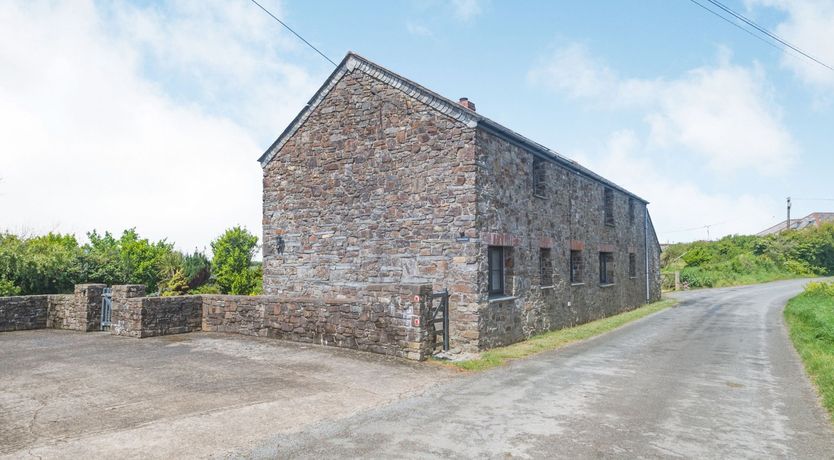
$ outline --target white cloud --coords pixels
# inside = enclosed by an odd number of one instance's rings
[[[715,65],[694,69],[675,79],[645,79],[623,78],[602,63],[594,59],[583,46],[575,44],[555,51],[529,72],[530,81],[571,97],[585,100],[600,109],[640,109],[651,130],[652,144],[667,149],[684,148],[704,158],[713,170],[726,174],[745,169],[752,169],[764,174],[777,174],[794,161],[797,154],[795,141],[781,122],[781,109],[772,99],[770,87],[758,66],[746,67],[732,64],[725,51]]]
[[[427,27],[423,25],[411,22],[406,22],[406,28],[409,34],[420,37],[433,37],[433,32]]]
[[[258,234],[260,230],[261,172],[256,159],[303,104],[316,86],[303,69],[285,63],[280,56],[287,49],[273,24],[264,22],[258,9],[246,10],[241,2],[199,2],[143,8],[120,6],[108,12],[92,1],[34,3],[21,1],[0,3],[0,123],[4,133],[0,141],[0,229],[42,231],[55,230],[80,234],[91,229],[118,231],[134,225],[143,236],[173,240],[182,250],[204,245],[230,225],[242,224]],[[164,16],[156,8],[171,8]]]
[[[483,11],[481,6],[482,0],[452,0],[452,5],[456,16],[460,19],[467,21],[477,16]]]
[[[696,183],[685,180],[678,180],[666,174],[646,156],[639,153],[647,148],[633,131],[621,130],[612,134],[607,141],[603,150],[592,155],[580,154],[576,158],[596,172],[642,197],[651,201],[649,208],[660,242],[690,241],[696,239],[705,239],[707,235],[704,226],[713,225],[710,229],[710,237],[714,239],[730,233],[754,233],[771,225],[771,200],[762,196],[704,192]],[[694,229],[681,233],[680,229]]]
[[[834,2],[826,0],[747,0],[748,7],[761,6],[776,8],[787,13],[787,18],[774,29],[775,34],[802,50],[830,66],[834,66]],[[784,55],[781,60],[783,66],[790,69],[804,82],[829,94],[834,88],[834,72],[803,57],[799,57]]]

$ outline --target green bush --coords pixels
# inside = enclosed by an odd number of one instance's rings
[[[259,266],[253,266],[253,257],[257,248],[258,237],[238,226],[230,229],[211,243],[213,255],[212,270],[214,281],[223,294],[250,295],[258,293],[262,290],[262,272]]]
[[[144,284],[151,293],[170,283],[177,272],[185,273],[192,265],[196,274],[187,280],[189,287],[196,287],[209,281],[209,271],[205,266],[209,262],[205,255],[196,253],[188,257],[184,256],[165,240],[153,242],[139,236],[135,229],[128,229],[118,239],[108,232],[101,234],[93,230],[87,234],[89,243],[80,246],[74,236],[51,233],[45,235],[29,237],[0,232],[0,295],[22,295],[72,292],[75,284],[93,282],[109,284]],[[192,262],[191,266],[186,265],[187,260]]]
[[[765,237],[732,235],[710,242],[681,243],[669,246],[661,256],[661,267],[664,272],[681,271],[681,281],[692,287],[713,287],[762,282],[794,277],[828,275],[834,274],[834,224],[825,224],[818,227],[769,235]]]
[[[805,288],[805,293],[816,296],[825,296],[834,298],[834,283],[826,282],[809,282]]]
[[[0,296],[14,296],[19,295],[21,291],[18,287],[14,285],[14,283],[8,280],[0,279]]]

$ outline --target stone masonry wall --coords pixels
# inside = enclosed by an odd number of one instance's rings
[[[85,331],[93,331],[100,330],[101,326],[101,316],[102,294],[106,284],[81,284],[75,286],[74,299],[74,310],[71,311],[66,321],[67,327],[61,328]]]
[[[479,348],[489,348],[520,341],[536,333],[583,323],[634,308],[646,302],[645,239],[644,216],[647,211],[643,202],[633,199],[633,218],[628,215],[629,196],[614,188],[614,226],[604,223],[604,185],[550,161],[544,161],[546,190],[542,197],[533,195],[533,153],[492,134],[480,130],[477,137],[478,181],[478,217],[479,239],[472,245],[477,245],[479,309]],[[489,297],[487,271],[487,250],[489,245],[505,246],[505,295]],[[599,283],[599,251],[612,252],[614,256],[615,284],[603,286]],[[570,249],[581,250],[583,266],[581,283],[570,283]],[[549,249],[553,271],[553,281],[542,282],[539,256],[542,248]],[[629,277],[629,253],[635,253],[637,276]],[[652,291],[650,298],[659,299],[659,292]],[[658,256],[650,251],[649,257],[656,261]],[[649,233],[650,242],[654,243],[654,233]]]
[[[453,343],[478,343],[477,246],[464,242],[476,234],[474,129],[445,115],[368,74],[356,70],[345,75],[263,170],[263,213],[264,293],[289,297],[356,298],[376,283],[431,283],[436,290],[449,289],[452,295],[450,312]],[[276,252],[279,236],[286,246],[282,255]]]
[[[203,301],[200,295],[165,297],[136,297],[144,292],[144,286],[128,285],[126,286],[114,286],[114,293],[113,312],[111,330],[111,334],[140,338],[184,333],[202,330]]]
[[[146,293],[146,287],[143,285],[114,285],[112,288],[111,333],[118,335],[141,337],[142,325],[141,302],[137,303],[131,299],[144,297]]]
[[[203,296],[204,317],[202,327],[203,331],[234,333],[348,348],[418,360],[424,359],[430,354],[428,337],[423,317],[426,310],[423,303],[432,288],[428,286],[399,286],[367,293],[360,299],[334,299],[288,298],[280,296],[231,296],[209,295]]]
[[[45,327],[53,329],[86,330],[86,319],[81,321],[82,316],[77,313],[76,301],[75,294],[60,294],[56,295],[49,295],[48,317]]]
[[[58,294],[6,297],[0,297],[0,332],[13,330],[50,328],[83,331],[91,331],[100,329],[101,299],[102,290],[106,285],[98,284],[76,285],[74,294]]]
[[[33,329],[38,329],[46,327],[49,296],[45,295],[36,295],[34,296],[22,296],[0,297],[0,332]]]

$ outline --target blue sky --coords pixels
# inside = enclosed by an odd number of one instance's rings
[[[809,201],[800,198],[834,198],[830,181],[834,168],[834,73],[808,61],[781,53],[687,1],[512,2],[479,0],[326,1],[263,0],[265,5],[337,62],[350,49],[452,99],[465,96],[476,103],[479,112],[582,163],[648,199],[661,242],[704,238],[710,223],[710,237],[756,231],[784,218],[784,197],[794,196],[793,216],[834,209],[834,201]],[[227,226],[242,224],[260,233],[260,169],[255,159],[278,135],[333,68],[248,1],[78,2],[5,2],[0,10],[0,68],[11,69],[0,74],[0,122],[9,132],[0,141],[0,228],[32,233],[54,230],[81,234],[93,228],[115,230],[136,226],[140,233],[156,238],[168,237],[182,248],[203,247]],[[728,5],[834,66],[834,1],[727,0]]]

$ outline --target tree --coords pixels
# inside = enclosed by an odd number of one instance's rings
[[[72,291],[74,285],[81,276],[80,253],[75,236],[50,233],[45,235],[27,238],[9,234],[0,234],[0,280],[4,280],[4,291],[26,295],[33,294],[46,294]]]
[[[253,268],[252,259],[256,251],[258,238],[243,228],[237,226],[227,230],[211,244],[213,254],[212,269],[215,281],[222,293],[227,294],[238,294],[249,295],[257,292],[262,280],[258,275],[259,271]]]
[[[153,243],[145,238],[140,238],[136,230],[132,228],[124,231],[119,239],[115,239],[108,231],[102,236],[95,231],[88,233],[89,243],[82,248],[84,256],[84,282],[98,282],[108,284],[145,284],[149,293],[157,291],[160,282],[170,278],[175,271],[182,268],[182,255],[173,249],[173,245],[164,240]]]
[[[206,255],[195,248],[194,253],[185,255],[183,264],[184,274],[188,281],[189,287],[193,289],[204,284],[209,281],[211,274],[211,262]]]
[[[161,296],[174,296],[183,295],[188,292],[189,288],[186,278],[182,270],[180,268],[174,272],[172,276],[161,285]]]

